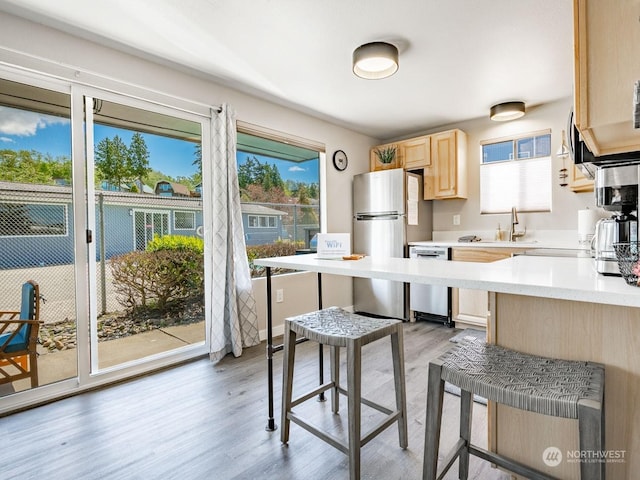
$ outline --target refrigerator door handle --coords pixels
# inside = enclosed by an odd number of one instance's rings
[[[355,217],[356,220],[395,220],[401,217],[402,215],[395,212],[391,213],[366,214],[356,214]]]

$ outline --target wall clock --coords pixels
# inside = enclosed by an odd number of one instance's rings
[[[333,161],[334,167],[339,171],[343,171],[347,169],[348,163],[348,159],[346,153],[342,150],[336,150],[333,155]]]

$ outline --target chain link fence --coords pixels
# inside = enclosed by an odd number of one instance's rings
[[[61,186],[0,182],[0,310],[19,310],[21,285],[29,279],[39,283],[42,300],[40,318],[46,323],[76,320],[76,298],[74,229],[71,187]],[[200,198],[178,198],[120,192],[98,192],[96,200],[96,223],[91,236],[96,249],[96,272],[87,272],[96,279],[97,315],[125,310],[115,294],[109,258],[136,250],[144,250],[148,242],[158,235],[176,234],[195,236],[201,233],[202,217],[202,203]],[[81,292],[79,297],[85,299],[89,293]]]
[[[76,320],[76,287],[74,263],[75,255],[72,192],[71,187],[0,182],[0,310],[19,310],[21,285],[28,280],[34,280],[39,284],[42,297],[40,317],[46,324]],[[92,234],[96,250],[96,271],[87,273],[95,278],[97,316],[124,310],[114,289],[109,258],[144,248],[154,237],[172,234],[191,236],[203,236],[202,200],[198,197],[190,198],[164,197],[156,195],[99,191],[96,200],[96,224]],[[244,229],[248,245],[264,245],[282,241],[294,243],[297,249],[313,248],[313,238],[319,230],[319,207],[315,205],[283,204],[264,203],[260,204],[242,204]],[[80,292],[81,301],[88,301],[88,292]]]

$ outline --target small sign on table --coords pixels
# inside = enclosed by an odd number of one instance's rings
[[[324,234],[320,233],[317,236],[317,257],[323,259],[340,259],[351,254],[351,250],[350,233],[328,233]]]

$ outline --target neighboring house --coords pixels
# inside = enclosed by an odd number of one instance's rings
[[[282,217],[287,215],[287,213],[258,204],[241,203],[241,207],[243,227],[245,235],[245,241],[246,245],[253,245],[270,244],[277,240],[288,238],[287,231],[283,228]]]
[[[156,195],[164,196],[179,197],[191,197],[192,195],[189,189],[185,186],[181,184],[167,181],[160,181],[156,183],[155,191]]]
[[[74,241],[72,214],[72,189],[66,186],[28,184],[0,182],[0,253],[0,269],[7,269],[73,263]],[[202,213],[202,202],[200,198],[179,196],[173,197],[134,193],[96,190],[96,226],[92,236],[96,246],[96,258],[102,250],[106,258],[136,250],[144,250],[147,244],[156,235],[176,234],[190,236],[201,235],[203,222]],[[102,238],[102,228],[106,232]]]
[[[109,191],[113,191],[130,192],[133,190],[132,185],[123,184],[119,187],[105,180],[103,180],[100,185],[100,190]],[[143,184],[139,181],[135,181],[134,183],[139,192],[147,194],[155,194],[154,189],[147,185]]]

